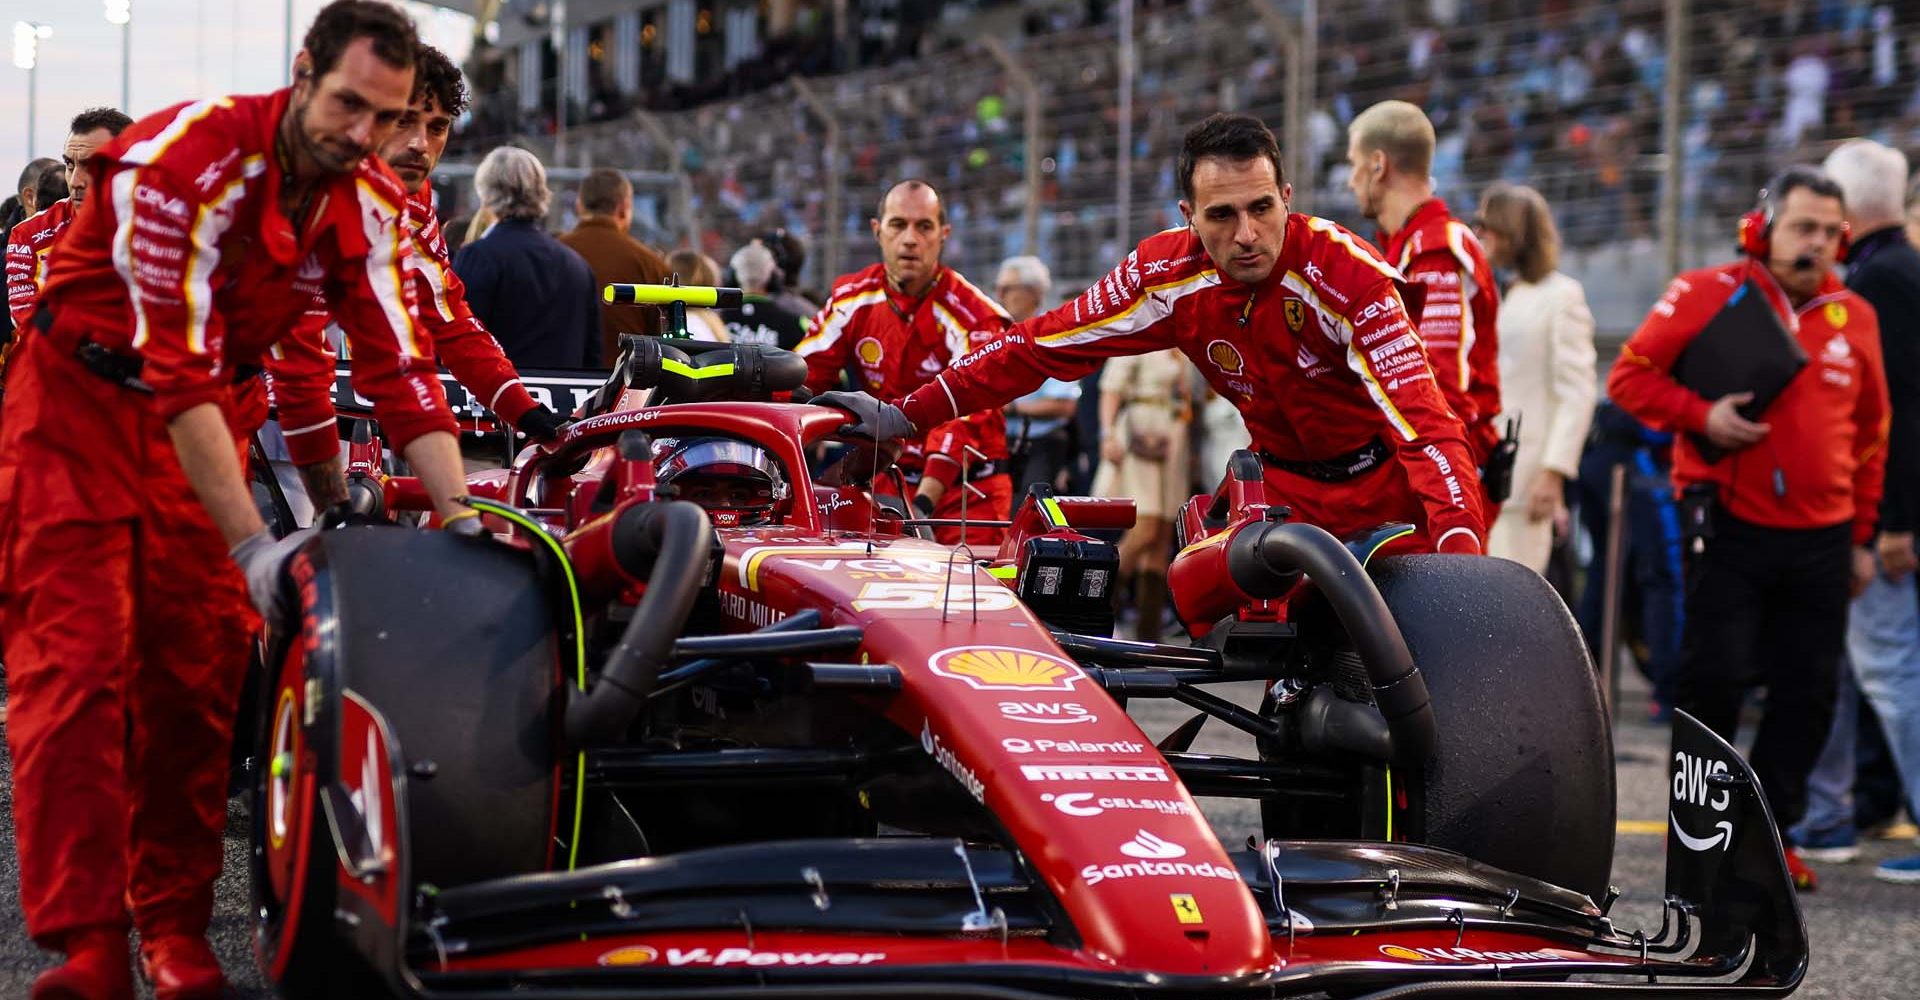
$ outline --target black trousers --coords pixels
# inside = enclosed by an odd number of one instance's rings
[[[1026,496],[1029,486],[1036,482],[1043,482],[1059,491],[1056,479],[1067,465],[1070,457],[1070,435],[1063,429],[1049,434],[1029,439],[1024,442],[1025,453],[1013,456],[1013,476],[1015,483],[1013,506],[1017,509]]]
[[[1783,831],[1799,820],[1805,810],[1807,780],[1826,739],[1834,715],[1838,665],[1844,650],[1851,574],[1850,525],[1804,530],[1766,528],[1733,519],[1722,510],[1715,515],[1714,536],[1686,568],[1685,626],[1675,704],[1733,743],[1746,694],[1756,685],[1767,688],[1766,707],[1749,758],[1778,825]]]

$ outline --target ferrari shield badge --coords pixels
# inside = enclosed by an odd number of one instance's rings
[[[1202,924],[1204,920],[1195,898],[1192,894],[1183,894],[1170,894],[1169,898],[1177,920],[1180,924],[1187,925]]]
[[[1288,328],[1294,332],[1298,332],[1303,328],[1305,320],[1305,308],[1304,303],[1296,299],[1286,299],[1283,304],[1284,314]]]

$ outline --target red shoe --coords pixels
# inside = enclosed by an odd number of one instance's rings
[[[1801,858],[1796,848],[1789,846],[1784,850],[1787,869],[1794,887],[1801,892],[1815,892],[1818,887],[1818,876]]]
[[[141,965],[143,974],[153,985],[156,1000],[223,1000],[226,984],[220,966],[204,937],[191,935],[166,935],[141,944]]]
[[[124,930],[96,928],[67,934],[65,944],[66,960],[60,965],[40,974],[31,988],[31,1000],[133,1000],[134,993],[127,953],[127,939]]]

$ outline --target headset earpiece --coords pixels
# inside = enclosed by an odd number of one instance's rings
[[[1760,260],[1767,260],[1770,255],[1770,237],[1771,221],[1770,214],[1762,207],[1757,207],[1741,217],[1739,221],[1737,241],[1739,250],[1748,256]]]

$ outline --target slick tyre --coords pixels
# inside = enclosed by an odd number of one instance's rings
[[[1414,554],[1378,560],[1370,570],[1426,680],[1437,722],[1437,750],[1420,774],[1394,776],[1406,803],[1393,805],[1408,839],[1456,851],[1482,862],[1601,898],[1609,882],[1615,834],[1615,773],[1611,735],[1597,679],[1579,631],[1561,599],[1541,577],[1516,563],[1496,558]]]
[[[444,887],[543,869],[551,842],[556,778],[550,717],[556,670],[552,617],[526,553],[488,542],[396,527],[347,527],[315,535],[289,570],[299,595],[303,632],[272,652],[259,700],[251,851],[256,950],[267,979],[287,998],[389,996],[381,980],[396,975],[403,958],[393,952],[395,913],[337,888],[346,875],[324,800],[332,789],[334,811],[359,809],[348,793],[370,788],[366,773],[343,774],[342,705],[348,695],[378,715],[397,758],[393,773],[402,776],[394,859],[383,875],[398,881],[405,898],[424,885]]]

